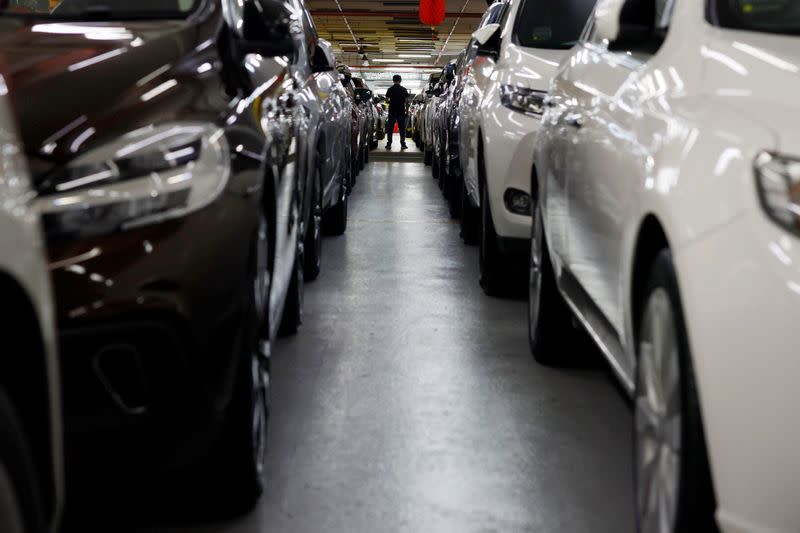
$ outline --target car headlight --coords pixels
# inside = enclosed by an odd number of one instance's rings
[[[784,228],[800,236],[800,158],[790,157],[768,152],[763,152],[756,157],[755,168],[758,190],[762,205],[770,218]]]
[[[540,117],[544,114],[545,108],[544,103],[547,93],[526,88],[508,85],[501,86],[501,100],[503,105],[508,108],[517,111],[536,117]]]
[[[57,169],[45,178],[38,188],[39,196],[34,205],[40,214],[49,240],[57,240],[102,235],[183,216],[207,206],[223,192],[230,176],[230,152],[223,130],[213,124],[180,122],[145,128],[127,134],[76,159],[68,166]]]

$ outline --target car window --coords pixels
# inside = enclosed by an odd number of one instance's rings
[[[33,15],[50,18],[66,18],[74,20],[84,20],[136,18],[160,18],[183,17],[192,11],[199,0],[138,0],[134,1],[126,0],[6,0],[0,2],[0,15]]]
[[[709,0],[708,15],[710,22],[721,27],[761,32],[794,35],[800,35],[800,2],[793,0]]]
[[[514,40],[521,46],[532,48],[559,49],[569,49],[578,42],[597,0],[562,0],[556,3],[549,0],[526,0],[518,12],[514,35]]]

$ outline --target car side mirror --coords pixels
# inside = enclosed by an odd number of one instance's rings
[[[500,24],[492,23],[485,26],[475,31],[472,36],[478,47],[477,54],[483,56],[491,56],[495,57],[499,55],[500,49]]]
[[[331,44],[327,41],[320,39],[315,47],[312,59],[312,73],[318,73],[334,71],[335,60]]]
[[[602,40],[607,41],[609,50],[624,51],[643,45],[652,39],[655,35],[655,0],[601,0],[595,12],[595,25],[597,36]]]
[[[286,56],[295,57],[297,49],[297,44],[292,33],[290,15],[283,6],[270,2],[261,3],[254,0],[235,1],[225,0],[223,4],[223,15],[237,39],[240,51],[245,54],[251,53],[269,57]]]

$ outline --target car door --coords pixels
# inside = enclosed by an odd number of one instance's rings
[[[487,56],[477,56],[477,44],[470,42],[470,66],[465,77],[461,109],[460,153],[464,172],[464,182],[469,195],[474,200],[476,205],[479,203],[477,160],[479,121],[479,108],[483,93],[483,89],[487,86],[494,68],[495,61]],[[489,24],[500,23],[506,11],[507,2],[495,2],[488,9],[479,23],[478,29],[482,28]]]
[[[627,214],[631,211],[636,182],[644,174],[647,163],[638,129],[644,112],[640,107],[642,85],[637,82],[654,51],[608,49],[604,43],[594,42],[590,35],[584,43],[570,72],[568,99],[573,103],[567,109],[563,120],[568,132],[568,149],[566,153],[567,205],[570,231],[568,261],[570,271],[620,341],[624,337],[625,325],[624,300],[627,296],[623,281],[623,246]],[[631,361],[619,361],[627,366]]]

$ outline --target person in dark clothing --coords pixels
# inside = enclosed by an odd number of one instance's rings
[[[393,129],[395,124],[398,124],[402,149],[407,149],[405,138],[406,131],[405,127],[406,117],[406,101],[410,94],[401,84],[402,79],[400,75],[395,75],[393,78],[394,85],[387,90],[386,97],[389,103],[387,131],[388,141],[386,148],[391,149],[393,138]]]

